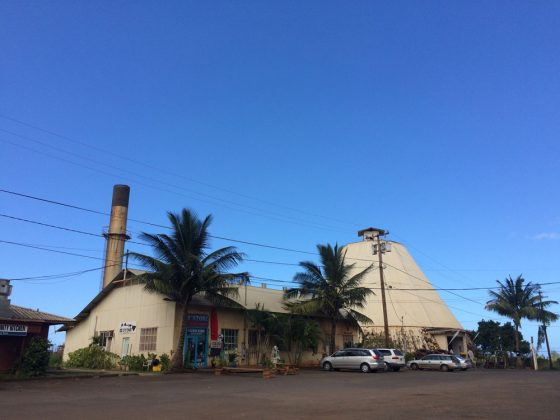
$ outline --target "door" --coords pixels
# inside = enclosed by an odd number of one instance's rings
[[[433,356],[426,356],[422,358],[419,363],[421,369],[431,369],[431,364]]]
[[[130,345],[130,341],[129,343],[130,338],[128,337],[124,337],[122,341],[121,356],[122,357],[123,357],[129,354]]]
[[[207,366],[207,353],[208,345],[207,328],[187,328],[187,333],[185,337],[183,358],[185,366],[189,366],[195,368],[202,368]]]
[[[343,356],[345,352],[343,351],[337,351],[332,355],[331,360],[333,368],[342,368],[343,366]]]

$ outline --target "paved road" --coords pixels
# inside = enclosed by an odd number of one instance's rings
[[[278,377],[268,380],[252,376],[214,376],[206,374],[189,374],[62,380],[52,380],[0,383],[0,419],[142,419],[147,418],[188,419],[247,418],[253,419],[366,418],[478,418],[535,418],[559,419],[560,412],[560,372],[541,372],[506,370],[480,370],[448,373],[411,371],[378,373],[303,371],[299,376]]]

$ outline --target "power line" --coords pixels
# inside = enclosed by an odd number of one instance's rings
[[[391,288],[391,290],[439,291],[445,291],[453,294],[463,299],[479,304],[478,302],[452,292],[457,291],[492,290],[499,289],[499,287],[495,287],[481,287],[459,288],[444,288],[440,287],[424,288]],[[103,235],[60,226],[23,218],[21,218],[0,213],[0,217],[3,217],[15,220],[42,226],[85,235],[104,238]],[[52,251],[69,255],[73,255],[102,260],[104,258],[89,256],[61,251],[52,250],[44,247],[7,241],[0,241],[2,242],[25,246],[33,248]],[[271,247],[276,249],[279,248],[283,250],[290,250],[294,252],[303,252],[314,255],[319,254],[302,251],[294,250],[287,248],[283,248],[260,244],[244,241],[240,241],[222,237],[212,236],[212,237],[236,242],[247,243],[259,246]],[[244,259],[244,261],[279,265],[296,266],[300,264],[275,261],[248,259]],[[423,282],[427,284],[432,285],[429,281],[409,273],[391,264],[384,262],[383,264],[392,268],[400,272]],[[532,283],[536,285],[547,285],[560,284],[560,282]],[[130,243],[145,246],[152,246],[143,242],[131,241],[126,241]],[[371,260],[358,259],[362,261],[369,261]],[[378,288],[370,288],[375,290]]]
[[[34,276],[30,277],[10,278],[7,280],[14,281],[38,280],[45,280],[56,279],[60,278],[71,277],[83,274],[90,272],[102,270],[108,266],[104,266],[100,267],[89,269],[73,272],[61,273],[48,275]],[[109,266],[114,266],[113,264]]]
[[[45,251],[62,254],[71,256],[75,256],[85,258],[96,260],[105,261],[105,258],[97,257],[81,254],[63,251],[36,246],[19,242],[12,241],[0,240],[0,243],[10,244],[11,245],[18,246]],[[113,262],[118,264],[120,262],[113,260],[109,260],[106,262]],[[134,265],[140,268],[144,267],[139,265],[129,263],[129,265]]]
[[[322,215],[277,203],[272,202],[256,197],[225,188],[192,178],[140,161],[133,159],[126,155],[118,154],[111,150],[107,150],[70,137],[55,132],[4,114],[0,114],[0,118],[2,118],[16,123],[45,133],[82,146],[107,154],[113,155],[121,160],[125,160],[135,164],[149,168],[158,172],[180,178],[200,185],[246,198],[272,206],[277,207],[307,215],[337,222],[350,226],[351,224],[344,220]]]
[[[57,205],[91,213],[108,216],[111,215],[109,213],[91,209],[54,200],[47,199],[4,189],[0,189],[0,192]],[[248,241],[239,240],[215,235],[208,235],[212,238],[259,247],[309,255],[318,255],[316,252],[312,252],[283,247],[276,246]],[[3,214],[0,214],[0,216],[20,221],[81,234],[98,237],[103,237],[103,235],[55,225],[45,223]],[[453,291],[484,290],[498,289],[496,288],[443,288],[437,287],[433,289],[409,289],[412,290],[438,290],[445,291],[460,298],[478,304],[482,303],[456,293]],[[406,275],[428,284],[438,286],[429,281],[414,275],[389,263],[384,262],[384,264]],[[300,266],[296,263],[292,263],[273,261],[245,259],[245,261],[278,265],[293,266]],[[169,229],[169,227],[137,219],[128,219],[131,221],[148,225]],[[130,243],[146,246],[150,246],[149,244],[136,241],[127,241]],[[350,260],[363,261],[373,263],[371,260],[346,257]],[[354,267],[357,268],[368,268],[366,267]],[[553,282],[549,284],[557,284]]]
[[[186,188],[182,186],[151,177],[146,176],[119,166],[115,166],[103,161],[98,160],[52,145],[48,143],[1,128],[0,130],[8,134],[43,146],[93,163],[96,165],[101,165],[117,171],[126,173],[130,175],[166,186],[204,197],[207,199],[203,199],[192,197],[188,198],[208,203],[207,198],[218,202],[212,204],[223,205],[219,202],[239,207],[242,209],[233,209],[247,212],[243,208],[252,210],[249,214],[271,218],[275,220],[311,227],[338,231],[342,231],[340,228],[333,226],[301,219],[248,205],[244,203],[240,203],[213,196]],[[60,159],[66,162],[97,172],[108,174],[97,167],[88,166],[61,158],[57,156],[53,156],[47,153],[2,139],[4,141],[18,147],[22,147],[55,159]],[[119,175],[122,178],[146,186],[175,194],[184,195],[173,191],[166,190],[132,179],[123,177]],[[273,215],[274,217],[267,216],[265,213]],[[261,213],[252,213],[255,211]],[[113,173],[109,175],[115,176]],[[223,206],[231,209],[231,207]]]

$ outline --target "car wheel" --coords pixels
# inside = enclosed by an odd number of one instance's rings
[[[370,368],[368,364],[366,363],[364,363],[360,365],[360,368],[361,372],[366,373],[370,372]]]
[[[397,372],[400,371],[400,367],[394,367],[392,368],[393,372]]]
[[[327,371],[331,371],[332,369],[332,364],[329,362],[325,362],[323,365],[323,370]]]
[[[449,367],[447,365],[443,364],[442,366],[441,364],[440,370],[444,372],[445,372],[449,371]]]
[[[418,370],[419,368],[418,364],[414,363],[413,362],[410,366],[411,369],[414,370]]]

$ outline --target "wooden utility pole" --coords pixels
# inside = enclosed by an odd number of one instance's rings
[[[384,324],[384,336],[385,346],[387,349],[390,345],[387,311],[386,299],[385,292],[385,287],[383,271],[383,265],[381,241],[380,238],[381,234],[386,232],[382,231],[377,236],[377,249],[379,261],[380,279],[381,290],[382,298],[382,304]]]
[[[553,365],[552,361],[551,354],[548,337],[547,332],[547,328],[546,321],[544,318],[544,308],[542,302],[542,294],[539,290],[539,298],[541,313],[542,326],[545,338],[547,349],[549,363],[549,367],[552,371]]]

